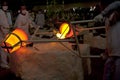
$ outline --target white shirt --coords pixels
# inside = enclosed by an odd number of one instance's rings
[[[12,21],[10,12],[6,12],[6,14],[1,8],[0,11],[0,24],[2,27],[9,28],[10,25],[12,25]]]
[[[29,31],[29,27],[31,23],[31,19],[29,17],[28,13],[25,15],[19,14],[15,22],[14,28],[15,27],[20,28],[24,30],[28,35],[29,36],[30,36]]]

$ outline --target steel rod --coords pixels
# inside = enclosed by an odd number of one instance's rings
[[[39,33],[35,33],[38,34],[42,35],[47,34],[55,34],[52,32],[37,32]]]
[[[31,42],[35,43],[44,42],[69,42],[74,41],[76,40],[70,39],[62,39],[64,40],[60,39],[62,40],[52,39],[42,39],[38,40],[33,40],[21,41],[24,42]]]
[[[69,23],[74,24],[83,23],[94,22],[96,21],[93,20],[83,20],[79,21],[72,21]]]
[[[31,36],[30,40],[32,40],[36,34],[40,27],[39,25],[35,30],[33,35]]]
[[[97,27],[87,28],[80,28],[82,29],[77,28],[77,30],[92,30],[101,29],[105,29],[105,26],[99,26],[101,27]]]
[[[80,58],[81,56],[80,47],[79,46],[79,42],[75,31],[75,27],[72,26],[73,32],[75,39],[78,51],[79,55]]]

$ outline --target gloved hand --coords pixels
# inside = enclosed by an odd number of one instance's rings
[[[103,60],[105,60],[109,57],[108,54],[108,49],[105,49],[105,52],[101,53],[100,56],[101,56]]]
[[[103,16],[104,15],[100,14],[96,16],[95,16],[93,20],[96,22],[101,22],[102,24],[103,20]]]
[[[109,56],[104,53],[101,53],[100,55],[103,60],[106,60],[108,57]]]

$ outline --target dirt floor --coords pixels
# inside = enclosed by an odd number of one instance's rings
[[[102,80],[103,71],[104,63],[105,61],[100,58],[91,58],[91,62],[92,72],[90,75],[83,75],[85,76],[84,79],[85,80]],[[14,73],[9,69],[4,69],[0,68],[0,80],[23,80],[19,77],[16,77]],[[96,52],[99,56],[100,53],[104,52],[104,50],[96,48],[90,48],[91,53],[92,55],[96,55]]]

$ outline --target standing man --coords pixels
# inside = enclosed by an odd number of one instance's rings
[[[40,26],[40,29],[43,29],[43,27],[45,24],[45,18],[44,14],[42,10],[39,10],[37,14],[36,13],[35,24],[36,22],[37,26]]]
[[[32,20],[31,19],[28,11],[27,10],[26,6],[24,4],[20,6],[20,11],[15,22],[14,28],[15,27],[16,27],[24,30],[28,36],[28,39],[31,39],[31,37],[29,29],[34,27],[33,24]],[[28,46],[32,47],[33,45],[33,43],[31,42],[26,46]]]
[[[15,22],[14,28],[15,27],[20,28],[24,30],[27,34],[29,39],[30,39],[30,34],[29,29],[32,24],[32,19],[31,21],[30,16],[27,10],[25,5],[24,4],[20,6],[20,11]]]
[[[8,3],[5,1],[3,1],[1,6],[0,13],[0,40],[3,40],[8,33],[9,33],[10,27],[11,25],[12,27],[12,22],[10,10],[9,12],[8,7]],[[0,67],[5,68],[9,68],[7,60],[8,56],[8,53],[3,51],[1,47],[0,48],[0,56],[1,58]]]
[[[104,71],[103,80],[120,80],[120,1],[116,1],[112,3],[105,8],[99,15],[95,17],[95,20],[100,21],[104,18],[105,18],[106,33],[107,37],[106,41],[107,45],[106,44],[107,48],[107,54],[106,54],[108,57],[105,64],[104,69]],[[106,3],[105,1],[107,0],[104,0],[105,4]]]
[[[9,32],[10,28],[12,25],[12,19],[10,11],[8,9],[8,3],[5,1],[3,1],[2,4],[0,11],[0,29],[2,33],[3,38],[8,32]]]

